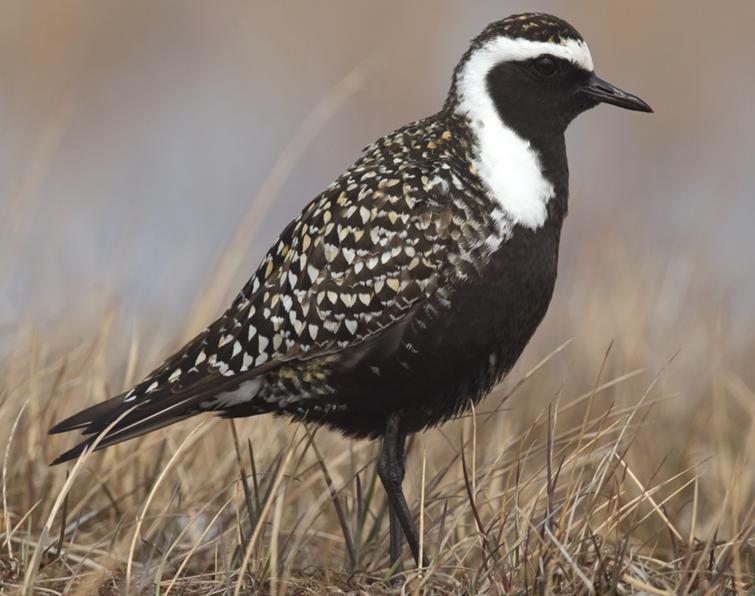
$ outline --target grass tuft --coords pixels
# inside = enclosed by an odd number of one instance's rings
[[[620,342],[602,354],[591,377],[574,366],[557,382],[559,360],[590,361],[571,343],[525,371],[519,370],[471,415],[414,438],[410,447],[406,491],[423,529],[422,549],[432,561],[427,569],[415,569],[406,550],[406,572],[393,577],[387,567],[387,505],[376,475],[377,444],[348,441],[326,430],[305,429],[279,418],[229,422],[210,419],[198,426],[184,425],[94,454],[86,453],[69,467],[47,467],[48,460],[70,439],[48,436],[45,431],[62,412],[100,396],[94,388],[110,385],[103,368],[92,364],[99,354],[84,343],[66,350],[44,349],[34,367],[25,367],[24,338],[19,338],[2,386],[3,496],[0,578],[4,589],[43,593],[110,593],[197,594],[260,592],[298,594],[321,593],[326,586],[335,591],[439,593],[684,594],[746,593],[755,578],[755,511],[751,454],[755,439],[753,393],[741,376],[719,372],[695,406],[708,412],[681,416],[683,400],[667,393],[673,362],[655,375],[619,370],[614,357]],[[723,409],[728,423],[716,422],[712,409]]]

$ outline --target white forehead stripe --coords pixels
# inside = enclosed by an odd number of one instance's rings
[[[594,70],[593,61],[588,46],[583,40],[567,39],[559,43],[555,42],[544,42],[532,41],[520,38],[516,39],[505,37],[498,37],[489,41],[472,55],[470,62],[476,60],[482,63],[495,64],[506,61],[522,61],[534,58],[545,54],[568,60],[577,66],[589,72]]]
[[[468,117],[479,144],[479,151],[474,160],[474,165],[493,198],[499,203],[515,223],[533,229],[541,228],[547,217],[547,203],[555,194],[555,189],[548,179],[543,176],[538,153],[530,146],[530,142],[522,138],[502,121],[488,92],[487,77],[492,68],[502,62],[527,60],[545,54],[567,59],[585,70],[592,71],[593,65],[589,50],[585,42],[571,39],[562,43],[542,42],[499,37],[490,41],[471,55],[461,72],[457,81],[457,90],[459,98],[457,113]]]

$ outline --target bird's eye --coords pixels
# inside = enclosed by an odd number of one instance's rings
[[[536,58],[533,63],[535,70],[541,75],[549,77],[557,73],[560,68],[560,65],[558,61],[548,56],[541,56],[543,57]]]

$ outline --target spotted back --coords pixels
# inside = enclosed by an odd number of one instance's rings
[[[225,314],[135,388],[125,398],[127,402],[156,393],[195,393],[199,387],[206,396],[235,380],[239,382],[293,361],[304,361],[358,346],[410,316],[416,306],[435,296],[440,285],[451,288],[452,283],[440,283],[451,275],[462,281],[474,274],[511,230],[505,214],[486,198],[483,188],[466,155],[467,143],[449,122],[434,119],[405,127],[368,147],[360,160],[306,207],[284,231]],[[214,405],[210,399],[203,406],[211,409]]]

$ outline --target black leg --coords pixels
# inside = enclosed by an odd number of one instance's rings
[[[389,558],[389,563],[390,567],[395,567],[395,571],[400,571],[404,568],[401,563],[401,558],[403,547],[403,538],[404,534],[399,517],[392,503],[389,500],[390,543]],[[400,469],[399,473],[400,483],[403,482],[405,474],[405,436],[399,435],[395,443],[396,451],[396,462]]]
[[[401,545],[400,534],[395,528],[398,521],[406,537],[416,562],[419,563],[419,536],[402,489],[402,482],[404,474],[404,455],[405,434],[400,431],[399,420],[397,416],[391,416],[387,421],[381,454],[378,463],[378,472],[387,494],[389,500],[391,516],[391,532],[390,549],[391,565],[400,558]],[[428,566],[427,559],[423,556],[422,566]]]
[[[401,561],[401,557],[403,548],[403,530],[401,527],[399,518],[397,514],[394,510],[393,505],[389,503],[390,540],[389,559],[389,567],[393,568],[397,573],[403,571],[403,565]]]

